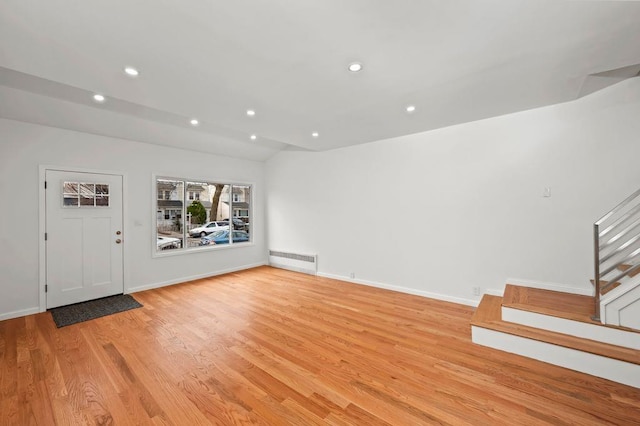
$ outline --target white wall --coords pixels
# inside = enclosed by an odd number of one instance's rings
[[[357,280],[472,304],[479,299],[472,294],[472,287],[501,290],[507,278],[557,284],[586,291],[592,271],[592,222],[640,186],[640,79],[636,78],[573,102],[358,146],[318,153],[284,151],[267,160],[267,215],[269,248],[319,254],[320,274],[348,278],[352,272]],[[417,112],[406,120],[429,120]],[[551,198],[542,197],[545,186],[551,188]],[[321,131],[322,137],[330,137],[329,129]]]
[[[636,329],[640,331],[640,275],[633,278],[623,279],[620,286],[606,294],[601,301],[601,312],[604,312],[603,320],[608,324]]]
[[[42,237],[38,232],[39,166],[44,165],[122,172],[125,176],[125,202],[127,206],[124,226],[125,248],[125,290],[168,283],[266,262],[264,230],[264,163],[229,158],[77,132],[0,119],[0,296],[0,319],[39,311],[39,244]],[[253,183],[255,199],[252,222],[255,245],[193,254],[152,258],[155,207],[152,202],[153,184],[152,173],[170,176]]]

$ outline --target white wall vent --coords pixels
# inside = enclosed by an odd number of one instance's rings
[[[269,264],[274,267],[315,275],[317,274],[317,255],[302,254],[273,250],[269,250]]]

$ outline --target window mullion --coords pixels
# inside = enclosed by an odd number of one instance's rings
[[[228,219],[229,229],[229,244],[233,246],[233,184],[229,184],[229,190],[230,188],[229,197],[229,215]]]
[[[187,227],[185,221],[187,217],[186,215],[187,211],[187,190],[188,182],[183,180],[183,197],[181,218],[182,218],[181,224],[182,232],[182,240],[186,243],[183,243],[182,248],[183,250],[188,248],[188,242],[186,231]]]

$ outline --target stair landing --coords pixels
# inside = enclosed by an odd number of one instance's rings
[[[509,308],[546,315],[558,318],[580,322],[592,325],[636,333],[640,333],[640,330],[608,324],[603,324],[599,321],[591,319],[595,313],[594,297],[590,296],[520,286],[507,284],[505,288],[502,304],[503,308]]]
[[[591,319],[595,312],[594,300],[593,297],[575,294],[519,286],[507,284],[505,288],[502,305],[506,307],[533,312],[577,321],[601,324]]]

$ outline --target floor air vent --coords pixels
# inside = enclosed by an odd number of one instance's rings
[[[269,264],[274,267],[315,275],[317,274],[317,255],[301,254],[281,251],[273,250],[269,250]]]

